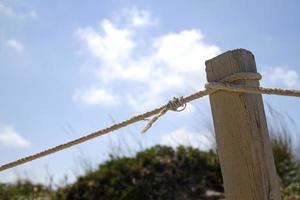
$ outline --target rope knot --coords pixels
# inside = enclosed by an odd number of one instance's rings
[[[241,72],[237,73],[234,73],[216,82],[209,82],[205,84],[205,87],[211,94],[217,91],[218,90],[227,90],[227,88],[231,88],[235,86],[231,84],[233,83],[233,82],[241,80],[255,80],[257,81],[261,79],[262,78],[261,74],[260,74],[256,72]]]
[[[167,105],[166,106],[167,109],[170,110],[177,112],[183,111],[186,107],[186,102],[185,104],[184,100],[182,96],[178,98],[177,97],[173,97],[173,99],[169,101]],[[181,107],[182,107],[181,109],[177,109]]]
[[[206,91],[202,92],[199,93],[200,96],[205,96],[203,95],[211,94],[218,90],[226,90],[226,88],[231,88],[232,86],[232,82],[240,80],[260,80],[262,76],[258,73],[254,72],[240,72],[238,73],[234,73],[216,82],[209,82],[205,85]],[[176,111],[174,112],[179,112],[183,111],[186,107],[187,98],[181,97],[177,98],[173,96],[173,99],[168,102],[160,111],[160,112],[151,119],[148,122],[142,131],[142,133],[145,133],[152,125],[155,121],[156,121],[169,110]]]
[[[45,150],[35,154],[33,154],[3,165],[0,165],[0,171],[2,171],[34,160],[54,153],[79,144],[97,137],[119,129],[127,126],[131,124],[139,121],[144,120],[148,117],[155,115],[149,122],[143,130],[142,132],[147,131],[156,120],[163,115],[169,110],[178,111],[178,112],[184,110],[186,106],[186,103],[213,93],[214,91],[221,90],[232,92],[259,94],[280,95],[289,96],[300,97],[300,90],[290,90],[286,89],[276,88],[251,87],[243,85],[233,85],[229,83],[239,80],[257,80],[261,79],[261,75],[257,73],[245,72],[243,73],[236,73],[229,76],[217,82],[211,82],[207,84],[205,90],[201,90],[188,96],[184,97],[174,98],[165,105],[163,106],[139,115],[134,116],[126,120],[119,123],[114,124],[111,126],[95,132],[56,146]],[[183,109],[178,110],[181,106]]]
[[[185,102],[183,97],[178,97],[180,98],[173,97],[173,99],[168,102],[165,106],[165,107],[162,108],[160,112],[151,119],[149,121],[144,128],[143,127],[142,133],[145,133],[152,125],[155,121],[156,121],[169,110],[176,111],[174,112],[179,112],[183,111],[186,107],[186,102]],[[178,108],[183,107],[180,109]]]

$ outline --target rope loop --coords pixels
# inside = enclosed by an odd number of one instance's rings
[[[187,96],[177,98],[175,97],[165,105],[146,112],[142,114],[133,116],[130,118],[121,122],[117,123],[98,131],[86,135],[71,141],[58,145],[35,154],[30,155],[0,166],[0,171],[12,168],[17,166],[37,159],[71,147],[87,141],[100,136],[122,128],[139,121],[147,120],[148,122],[142,132],[146,132],[152,125],[156,121],[163,115],[170,110],[178,112],[183,111],[186,107],[186,103],[198,99],[207,95],[210,95],[219,90],[225,90],[223,91],[242,93],[278,95],[300,97],[300,90],[292,90],[277,88],[250,87],[245,85],[232,83],[235,81],[242,80],[260,80],[262,76],[258,73],[254,72],[242,72],[240,73],[235,73],[224,78],[216,82],[210,82],[205,85],[206,90],[201,90]],[[151,120],[147,118],[152,117]]]
[[[256,72],[241,72],[237,73],[234,73],[218,81],[209,82],[205,84],[206,91],[207,89],[211,95],[212,94],[217,91],[220,90],[228,90],[227,88],[232,88],[233,85],[232,82],[243,80],[254,80],[258,81],[262,78],[261,74],[260,74]],[[229,90],[231,91],[233,91],[233,89]]]
[[[144,133],[151,128],[154,123],[169,110],[176,111],[174,112],[179,112],[183,111],[186,107],[186,103],[184,99],[184,97],[180,96],[182,97],[176,98],[178,97],[173,97],[173,99],[168,102],[161,110],[158,114],[151,118],[146,125],[142,130],[141,132]]]
[[[224,78],[217,82],[208,82],[205,86],[205,87],[208,92],[208,94],[211,94],[219,90],[223,90],[230,87],[232,82],[240,80],[260,80],[262,76],[258,73],[254,72],[240,72],[238,73],[234,73]],[[171,110],[176,112],[180,112],[184,110],[185,110],[187,101],[184,97],[180,96],[182,97],[173,97],[173,99],[169,101],[166,105],[158,114],[151,118],[141,132],[144,133],[151,128],[154,123],[162,116],[168,111]]]
[[[168,110],[173,110],[171,111],[179,112],[183,111],[186,107],[186,103],[184,101],[183,96],[182,96],[178,98],[177,97],[173,97],[173,99],[169,101],[167,105],[166,106]]]
[[[234,73],[224,78],[217,82],[226,83],[224,82],[231,83],[235,81],[242,80],[257,80],[257,81],[262,79],[262,77],[260,73],[254,72],[236,72],[238,73]]]

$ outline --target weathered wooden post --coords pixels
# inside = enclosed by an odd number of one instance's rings
[[[225,190],[226,200],[281,200],[279,185],[279,181],[274,164],[274,160],[269,137],[262,97],[260,94],[251,94],[217,91],[209,96],[212,111],[218,151],[222,172]],[[238,50],[229,51],[210,60],[206,61],[207,81],[217,81],[236,72],[256,72],[256,66],[254,57],[252,53],[243,49],[236,49]],[[260,81],[254,80],[241,80],[234,83],[250,86],[258,86]]]

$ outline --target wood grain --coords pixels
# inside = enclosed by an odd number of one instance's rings
[[[223,177],[226,199],[231,200],[280,200],[281,198],[279,187],[279,180],[276,171],[267,126],[262,97],[260,94],[255,94],[235,93],[222,91],[218,91],[209,96],[212,111],[217,143],[217,149],[221,165]],[[238,50],[229,51],[210,60],[206,61],[207,81],[218,81],[235,72],[256,72],[256,66],[254,57],[252,53],[243,49],[236,49]],[[247,86],[259,86],[259,81],[249,80],[241,80],[235,82]]]

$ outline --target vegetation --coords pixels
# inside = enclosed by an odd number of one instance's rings
[[[290,138],[285,135],[280,135],[272,139],[272,145],[275,162],[276,168],[280,178],[281,178],[282,193],[285,200],[300,200],[300,163],[298,158],[292,150],[292,143]]]
[[[294,137],[298,138],[297,137],[298,132],[296,123],[287,115],[281,113],[268,106],[269,114],[269,126],[270,132],[274,159],[278,175],[279,175],[281,183],[281,191],[283,195],[283,200],[300,200],[300,163],[299,152],[300,144],[298,143],[299,139],[293,140]]]
[[[77,182],[67,187],[57,191],[57,199],[74,200],[79,200],[124,199],[200,199],[205,199],[205,193],[207,189],[216,191],[223,192],[220,167],[219,167],[216,154],[212,152],[202,152],[197,149],[189,147],[180,147],[175,150],[170,147],[159,145],[138,153],[135,157],[129,158],[113,158],[98,167],[100,168],[84,176],[79,178]]]
[[[36,199],[77,200],[128,199],[219,199],[222,195],[223,191],[221,173],[216,154],[212,151],[208,152],[204,152],[191,147],[180,147],[173,149],[170,147],[158,145],[146,150],[139,152],[135,157],[112,157],[106,162],[100,165],[99,168],[80,177],[75,183],[53,190],[40,184],[34,184],[28,181],[19,181],[14,184],[0,184],[0,200],[30,200]],[[292,152],[290,140],[283,137],[272,138],[272,143],[276,166],[279,175],[281,179],[282,191],[285,200],[300,200],[300,164]],[[206,195],[207,191],[214,191],[212,196]]]
[[[50,190],[50,189],[43,185],[39,184],[34,184],[27,180],[20,180],[14,184],[0,184],[0,200],[36,200],[41,199],[45,200],[52,199],[53,191]]]
[[[151,148],[139,152],[134,156],[111,156],[109,160],[99,165],[98,169],[90,170],[84,175],[78,178],[75,183],[55,189],[39,184],[34,184],[29,181],[19,181],[14,184],[0,184],[0,200],[51,200],[95,200],[110,199],[114,200],[157,199],[183,199],[204,199],[216,200],[223,198],[223,191],[221,171],[215,151],[206,152],[190,147],[179,147],[175,149],[170,147],[157,145]],[[272,146],[276,166],[281,182],[281,188],[284,200],[300,200],[300,162],[295,150],[298,145],[292,142],[292,132],[286,128],[290,126],[277,114],[271,111],[276,117],[271,119],[270,128]]]

